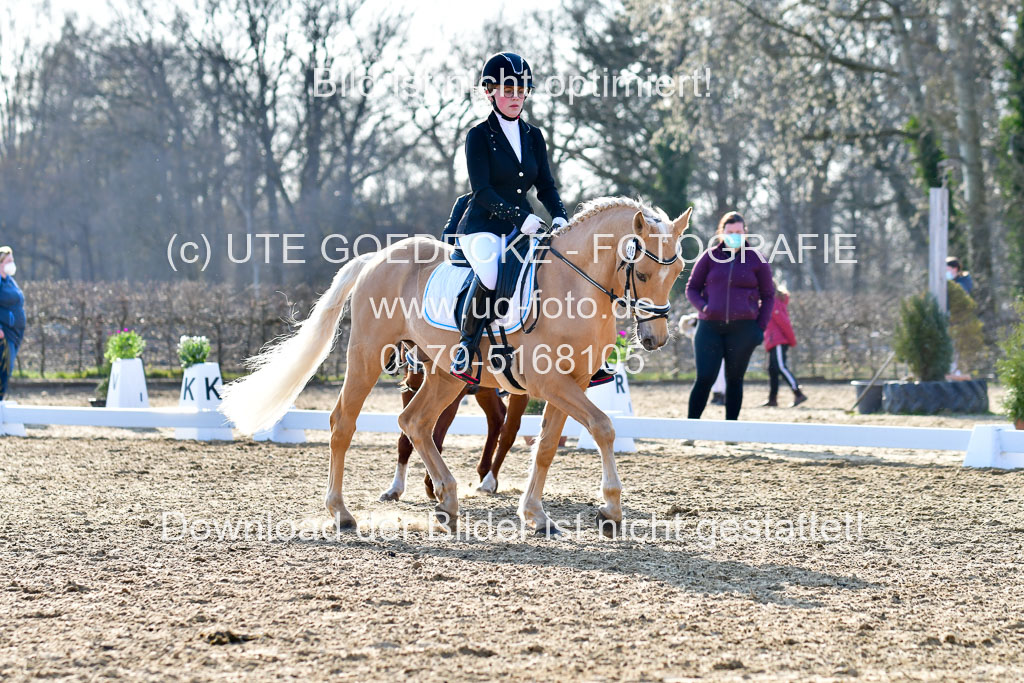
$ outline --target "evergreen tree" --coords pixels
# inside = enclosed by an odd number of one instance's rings
[[[1002,191],[1006,209],[1005,218],[1007,240],[1006,251],[1011,267],[1009,282],[1016,291],[1024,290],[1024,9],[1017,16],[1017,27],[1010,55],[1005,64],[1008,71],[1007,105],[1008,115],[1000,122],[997,176]]]
[[[926,196],[930,188],[943,186],[939,163],[948,158],[936,138],[936,134],[932,127],[923,123],[919,117],[911,116],[905,127],[908,142],[913,155],[916,167],[916,175]],[[949,222],[948,231],[949,253],[967,254],[967,238],[964,232],[954,200],[955,192],[955,183],[953,178],[948,178],[949,197],[948,218]]]

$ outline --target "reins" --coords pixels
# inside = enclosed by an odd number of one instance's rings
[[[660,265],[672,265],[679,259],[678,254],[673,254],[671,259],[663,259],[646,249],[639,237],[634,236],[626,246],[624,258],[620,260],[616,273],[625,267],[626,273],[623,295],[617,295],[613,289],[609,290],[596,281],[558,250],[550,244],[550,232],[537,247],[546,249],[588,282],[608,297],[613,306],[622,305],[638,323],[648,322],[662,318],[667,318],[671,310],[670,304],[659,305],[631,295],[636,289],[635,263],[639,260],[636,250],[640,251],[640,256],[649,258]],[[531,331],[537,322],[535,317],[534,324],[527,333]]]

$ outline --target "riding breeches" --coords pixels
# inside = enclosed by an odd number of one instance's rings
[[[493,290],[496,286],[499,269],[508,237],[486,232],[471,233],[457,236],[459,247],[480,279],[481,284],[489,290]]]

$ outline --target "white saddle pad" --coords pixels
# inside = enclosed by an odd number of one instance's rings
[[[459,332],[455,317],[456,299],[463,283],[471,269],[446,262],[434,269],[429,278],[425,289],[424,300],[424,314],[427,320],[433,327]],[[536,265],[532,260],[537,243],[537,239],[531,239],[530,248],[526,256],[527,266],[521,270],[507,315],[491,324],[491,329],[496,332],[499,326],[503,326],[509,334],[520,329],[529,313],[529,305],[535,284],[535,271]]]

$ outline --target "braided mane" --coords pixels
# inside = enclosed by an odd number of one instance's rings
[[[634,199],[623,196],[601,197],[590,200],[581,204],[570,219],[567,225],[561,228],[554,230],[552,234],[558,235],[570,230],[579,223],[605,210],[616,208],[630,208],[641,211],[647,222],[662,231],[667,231],[671,222],[669,218],[661,209],[648,205],[641,199]]]

